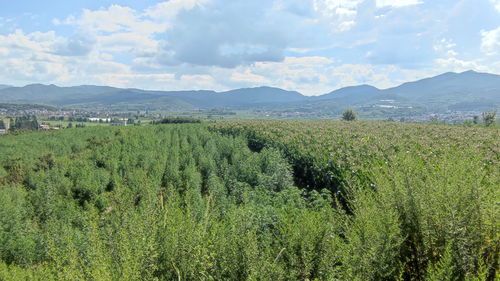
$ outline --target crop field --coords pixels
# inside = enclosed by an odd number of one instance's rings
[[[500,129],[468,128],[442,125],[408,124],[385,122],[330,122],[269,121],[265,122],[237,122],[217,123],[215,129],[226,134],[246,136],[253,151],[271,147],[281,150],[294,169],[295,181],[300,187],[310,190],[327,190],[338,198],[343,208],[352,213],[343,241],[355,247],[351,269],[367,278],[382,272],[385,268],[412,280],[450,280],[468,278],[472,272],[489,267],[490,272],[494,272],[498,266],[499,237],[500,161]],[[449,278],[430,277],[436,274]]]
[[[455,126],[364,122],[296,121],[243,121],[205,124],[172,124],[118,127],[100,126],[0,136],[0,280],[495,280],[499,256],[500,130],[496,128],[468,128]]]

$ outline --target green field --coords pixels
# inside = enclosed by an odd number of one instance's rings
[[[298,122],[270,121],[266,122],[236,122],[219,123],[213,128],[225,134],[246,136],[253,151],[273,147],[281,150],[294,168],[295,182],[301,187],[310,190],[326,190],[338,196],[340,205],[353,215],[342,235],[353,253],[360,254],[342,263],[368,280],[380,273],[379,280],[392,275],[391,280],[401,273],[405,279],[456,280],[452,279],[434,279],[427,275],[441,274],[460,279],[468,278],[482,266],[496,269],[498,258],[499,233],[500,163],[500,129],[454,127],[439,125],[364,122]]]
[[[0,280],[495,280],[499,255],[500,130],[496,128],[472,128],[438,125],[361,122],[304,121],[243,121],[196,124],[113,127],[101,126],[1,136],[0,144]]]

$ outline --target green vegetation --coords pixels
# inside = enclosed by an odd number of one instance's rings
[[[358,118],[355,112],[351,109],[348,109],[343,112],[341,120],[342,119],[344,121],[354,121],[358,119]]]
[[[68,121],[47,121],[43,120],[45,121],[41,121],[41,123],[50,125],[52,127],[57,127],[66,128],[70,126],[73,127],[77,125],[78,124],[86,126],[84,127],[93,126],[109,126],[109,123],[89,122],[81,122],[83,123]]]
[[[9,111],[14,111],[19,110],[17,111],[24,110],[43,110],[54,111],[58,110],[58,108],[53,106],[36,104],[26,104],[20,103],[22,104],[10,103],[0,103],[0,110]]]
[[[213,124],[173,124],[152,126],[94,127],[3,136],[0,142],[0,280],[401,280],[494,280],[498,257],[499,130],[495,128],[470,128],[435,125],[353,122],[224,122]]]
[[[305,200],[301,191],[293,185],[290,168],[277,150],[269,149],[256,153],[251,152],[243,138],[226,137],[210,132],[202,125],[165,125],[141,127],[93,127],[52,132],[44,132],[5,137],[0,140],[4,153],[0,157],[2,162],[0,196],[0,280],[174,280],[227,280],[264,279],[283,280],[313,278],[327,279],[336,275],[335,238],[332,234],[335,225],[334,212],[327,195],[313,192]],[[317,225],[317,221],[333,222]]]
[[[492,111],[494,112],[484,112],[483,115],[483,119],[485,126],[489,127],[495,123],[496,111]]]
[[[37,117],[32,115],[28,115],[24,116],[16,117],[15,122],[10,122],[11,124],[10,130],[15,131],[21,131],[38,130],[39,124],[38,125]]]
[[[406,280],[473,280],[477,276],[488,276],[491,281],[498,267],[499,223],[499,211],[498,207],[500,179],[500,129],[471,128],[437,125],[362,122],[231,122],[217,123],[214,129],[230,135],[245,135],[254,151],[266,148],[279,148],[293,166],[296,184],[311,191],[326,189],[337,196],[340,205],[349,214],[343,229],[337,233],[349,255],[338,259],[355,280],[394,280],[401,276]]]
[[[157,121],[153,121],[153,124],[175,124],[194,123],[201,123],[201,119],[189,117],[181,117],[177,116],[175,117],[168,117]]]

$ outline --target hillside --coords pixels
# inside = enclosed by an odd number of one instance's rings
[[[390,110],[410,111],[417,108],[421,111],[444,112],[449,110],[458,111],[482,111],[500,109],[500,75],[469,71],[461,73],[445,73],[437,76],[403,84],[399,86],[387,89],[378,89],[369,85],[352,86],[339,89],[323,95],[312,97],[304,96],[298,92],[269,87],[243,88],[223,92],[207,91],[155,91],[135,89],[125,89],[102,86],[90,86],[60,87],[53,85],[34,84],[21,87],[11,87],[0,89],[0,102],[19,103],[32,103],[79,108],[106,108],[120,110],[151,109],[166,110],[186,110],[219,108],[242,109],[254,109],[265,108],[273,110],[286,110],[335,112],[346,107],[354,107]]]
[[[369,101],[373,101],[379,97],[383,91],[375,87],[368,85],[362,85],[356,86],[345,87],[317,97],[315,99],[320,101],[329,100],[334,101],[340,104],[356,105],[357,104],[364,104]]]
[[[382,91],[397,100],[404,101],[408,103],[417,104],[432,108],[464,110],[480,110],[496,108],[500,108],[500,76],[486,73],[481,73],[473,71],[469,71],[461,73],[446,73],[438,76],[420,80],[418,81],[405,83],[397,87]]]
[[[264,87],[241,89],[218,93],[213,91],[149,91],[137,89],[123,89],[110,87],[96,86],[59,87],[52,85],[33,84],[22,87],[13,87],[0,90],[0,102],[23,103],[33,103],[71,107],[85,108],[90,107],[112,107],[122,109],[130,107],[171,110],[180,109],[188,110],[196,108],[218,108],[222,107],[235,108],[247,108],[261,105],[280,104],[299,101],[308,99],[297,92],[291,92],[276,88]]]

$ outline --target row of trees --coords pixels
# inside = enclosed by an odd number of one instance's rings
[[[24,116],[16,117],[14,121],[11,120],[10,125],[10,129],[14,131],[17,130],[38,130],[39,124],[36,116],[32,115],[28,115]]]
[[[153,120],[152,124],[176,124],[195,123],[201,123],[201,119],[197,118],[189,117],[167,117],[160,120],[154,121]]]
[[[39,126],[39,124],[36,116],[32,115],[27,115],[23,116],[20,116],[15,118],[10,118],[9,123],[9,127],[7,124],[4,120],[0,120],[0,129],[8,129],[14,131],[29,131],[38,130]]]

